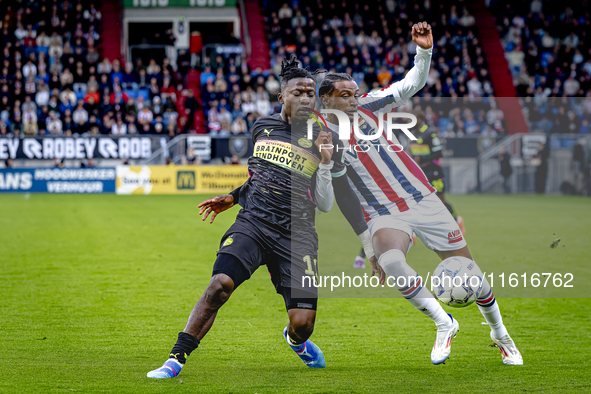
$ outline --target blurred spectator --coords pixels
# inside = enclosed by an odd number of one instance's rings
[[[564,83],[563,87],[563,91],[566,96],[575,96],[578,92],[580,88],[580,82],[575,79],[576,77],[576,72],[572,71],[569,77]]]
[[[499,154],[498,158],[500,165],[500,172],[503,179],[503,187],[506,194],[510,193],[511,190],[509,181],[512,173],[512,168],[510,162],[510,156],[504,147],[502,147]]]
[[[196,164],[197,157],[196,156],[194,152],[194,148],[189,146],[186,157],[187,159],[187,164],[192,165]]]
[[[49,115],[49,118],[47,118],[47,130],[50,134],[55,135],[61,135],[63,130],[62,129],[62,122],[58,117],[55,111],[51,111]]]
[[[153,130],[154,132],[152,125],[148,122],[141,124],[139,131],[140,134],[153,134]]]
[[[255,111],[256,110],[256,106],[255,105],[252,101],[250,96],[247,96],[245,100],[242,104],[241,108],[243,116],[244,115],[246,115]]]
[[[544,144],[539,143],[538,146],[538,152],[534,156],[532,160],[532,165],[536,167],[535,176],[535,189],[536,193],[541,194],[545,194],[547,175],[548,169],[549,147],[548,143]]]
[[[38,123],[37,125],[38,119],[36,113],[30,106],[25,111],[22,118],[23,122],[23,131],[25,135],[31,135],[29,136],[37,135],[38,131]]]
[[[238,116],[233,122],[231,128],[231,132],[236,135],[241,134],[245,134],[247,131],[247,125],[242,116]]]
[[[166,126],[167,134],[168,132],[169,137],[173,137],[177,135],[178,133],[176,122],[169,122]]]
[[[78,124],[85,124],[88,120],[88,113],[84,107],[84,103],[83,100],[78,100],[78,103],[76,108],[73,113],[72,117],[74,122]]]
[[[226,118],[222,118],[220,122],[220,127],[219,136],[222,137],[228,137],[230,134],[230,124]]]
[[[583,194],[584,189],[585,175],[584,177],[585,169],[585,161],[584,140],[579,140],[573,147],[572,169],[574,192],[577,194]]]
[[[225,106],[221,106],[218,115],[217,115],[220,122],[224,120],[226,121],[229,126],[233,121],[233,118],[231,113],[228,111],[227,110]]]
[[[144,105],[140,111],[139,110],[137,118],[140,125],[151,124],[153,120],[153,114],[149,107],[148,107]]]

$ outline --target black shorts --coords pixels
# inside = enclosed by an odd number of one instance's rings
[[[426,176],[428,180],[437,191],[439,193],[445,193],[445,181],[444,177],[443,170],[440,166],[434,163],[429,163],[421,167]]]
[[[301,255],[300,251],[307,249],[298,244],[298,252],[294,252],[291,259],[279,254],[268,246],[264,246],[253,237],[239,232],[231,232],[232,228],[223,236],[212,275],[224,273],[234,280],[235,288],[248,279],[262,265],[266,265],[277,292],[284,297],[287,309],[301,308],[306,309],[316,309],[318,292],[313,283],[318,283],[317,260],[317,252]],[[277,240],[285,245],[292,240],[290,240]]]

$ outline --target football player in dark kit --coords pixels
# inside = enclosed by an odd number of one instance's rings
[[[315,208],[328,213],[333,203],[333,190],[342,212],[364,244],[371,241],[359,201],[345,177],[332,177],[331,172],[336,174],[345,170],[342,160],[343,150],[322,147],[342,146],[336,133],[330,133],[322,122],[315,123],[313,140],[307,139],[307,122],[316,99],[316,85],[312,73],[298,67],[297,59],[293,57],[282,62],[281,94],[277,97],[282,105],[282,113],[259,118],[251,129],[255,152],[248,162],[250,177],[246,183],[231,193],[206,200],[199,205],[204,220],[211,214],[210,224],[217,215],[238,203],[241,207],[234,223],[222,238],[211,280],[189,317],[187,324],[163,366],[146,374],[151,378],[171,378],[178,375],[192,351],[196,349],[213,324],[218,311],[240,284],[247,280],[262,265],[267,265],[277,292],[283,296],[290,321],[282,333],[289,345],[308,367],[324,368],[326,364],[323,353],[309,338],[313,331],[317,304],[317,290],[312,281],[302,281],[305,276],[317,277],[317,260],[318,238],[314,228]]]

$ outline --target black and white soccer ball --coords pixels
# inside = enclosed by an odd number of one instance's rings
[[[484,276],[477,264],[472,260],[465,257],[451,257],[442,261],[435,270],[431,279],[431,289],[437,299],[444,304],[454,307],[465,307],[473,303],[479,296],[482,290]]]

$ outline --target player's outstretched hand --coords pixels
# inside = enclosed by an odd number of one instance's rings
[[[412,39],[417,45],[423,49],[430,49],[433,45],[433,38],[431,26],[425,22],[420,22],[412,26]]]
[[[210,221],[210,225],[212,223],[217,215],[218,214],[230,208],[234,205],[234,200],[233,196],[228,194],[229,195],[222,195],[211,198],[204,201],[197,206],[201,208],[199,215],[205,214],[202,219],[204,222],[210,214],[212,214]]]
[[[333,152],[332,137],[331,133],[324,131],[320,131],[320,132],[315,142],[315,144],[321,155],[321,164],[329,164],[331,160]]]
[[[369,258],[370,264],[371,262],[372,270],[371,277],[372,277],[376,274],[378,274],[379,278],[379,283],[383,285],[384,284],[385,284],[386,277],[385,273],[382,268],[381,268],[377,262],[377,257],[373,256]]]

